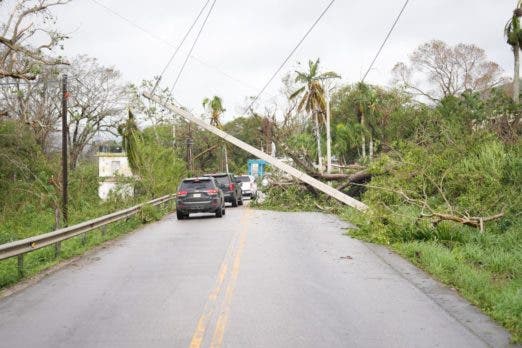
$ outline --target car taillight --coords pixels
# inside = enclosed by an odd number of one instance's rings
[[[182,197],[187,195],[189,193],[186,191],[179,191],[177,194],[178,197]]]
[[[234,183],[230,183],[229,185],[229,189],[230,191],[234,191],[235,187]]]
[[[216,189],[208,189],[207,192],[209,195],[216,195],[218,194],[218,190]]]

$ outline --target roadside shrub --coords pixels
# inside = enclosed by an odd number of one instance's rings
[[[137,215],[139,220],[143,223],[148,223],[160,220],[162,216],[161,211],[160,209],[156,207],[149,204],[146,204],[142,206]]]

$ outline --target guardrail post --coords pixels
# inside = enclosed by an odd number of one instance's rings
[[[55,246],[55,258],[58,258],[60,256],[61,250],[61,242],[56,242],[54,246]]]
[[[107,230],[107,225],[103,225],[101,228],[101,233],[103,238],[107,237],[106,236]]]
[[[20,277],[23,277],[24,272],[23,269],[24,258],[24,254],[21,254],[17,256],[18,262],[17,269],[18,267],[18,273]]]
[[[82,238],[81,241],[82,245],[85,245],[87,241],[87,234],[86,232],[82,234]]]

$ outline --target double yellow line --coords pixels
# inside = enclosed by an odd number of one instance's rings
[[[190,344],[190,348],[200,348],[206,333],[208,326],[218,304],[219,295],[222,293],[223,283],[227,284],[224,296],[219,304],[219,313],[210,345],[210,347],[215,348],[221,347],[222,344],[230,310],[232,300],[239,272],[242,254],[245,246],[248,229],[248,223],[252,210],[246,207],[240,221],[240,231],[234,235],[223,261],[220,267],[214,288],[210,292],[202,314],[199,319]]]

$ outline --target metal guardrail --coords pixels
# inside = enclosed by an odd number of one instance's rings
[[[56,248],[56,254],[59,254],[60,246],[61,242],[76,236],[105,226],[111,223],[125,219],[139,212],[142,207],[146,205],[158,206],[173,200],[177,195],[171,194],[126,209],[97,218],[90,220],[71,226],[56,230],[55,231],[0,245],[0,260],[18,256],[18,269],[21,274],[23,270],[23,255],[27,253],[55,244]]]

